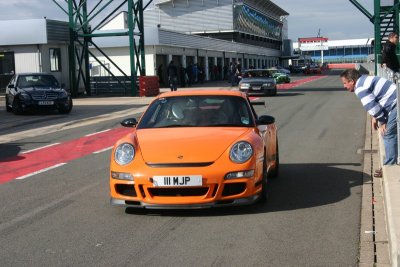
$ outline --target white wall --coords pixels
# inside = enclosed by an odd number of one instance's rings
[[[41,57],[39,48],[35,45],[29,45],[27,46],[18,46],[10,47],[10,51],[14,51],[15,63],[15,73],[32,72],[40,72],[41,70]]]
[[[156,62],[156,56],[153,54],[146,54],[145,56],[146,72],[146,76],[153,76],[157,75],[156,70],[157,69]]]
[[[110,30],[123,29],[127,28],[127,26],[126,17],[127,17],[125,12],[121,12],[115,17],[101,28],[103,30]]]
[[[50,61],[49,48],[60,48],[61,52],[61,62],[62,64],[60,72],[51,72],[57,79],[60,83],[64,83],[69,90],[69,68],[68,47],[65,45],[31,45],[11,46],[7,47],[7,51],[14,51],[15,67],[15,73],[38,72],[50,72]]]
[[[117,47],[113,48],[104,48],[102,49],[105,54],[113,61],[118,65],[118,66],[126,75],[130,75],[130,65],[129,48],[127,47]],[[91,52],[96,55],[97,58],[104,64],[108,64],[111,71],[114,75],[118,76],[122,76],[123,74],[114,66],[108,61],[106,57],[105,57],[96,50],[91,48]],[[101,65],[91,57],[90,57],[89,61],[91,62],[93,66],[96,66]],[[104,73],[103,69],[102,71],[102,75]],[[107,76],[110,74],[106,74]]]

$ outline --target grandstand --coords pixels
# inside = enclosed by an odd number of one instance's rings
[[[374,53],[373,38],[365,39],[332,40],[326,40],[325,44],[326,48],[323,50],[316,48],[311,50],[306,48],[306,51],[302,51],[301,46],[303,38],[299,38],[299,42],[294,42],[293,47],[296,53],[303,55],[307,55],[311,57],[312,61],[319,64],[324,63],[360,63],[367,62],[372,58],[368,56]]]

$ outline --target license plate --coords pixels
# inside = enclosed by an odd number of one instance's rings
[[[200,175],[178,175],[176,176],[153,176],[153,185],[157,187],[161,187],[176,186],[180,187],[193,186],[202,186],[202,176]]]
[[[259,86],[253,86],[252,89],[255,90],[259,90],[262,88]]]
[[[38,104],[41,105],[53,105],[54,103],[54,101],[39,101]]]

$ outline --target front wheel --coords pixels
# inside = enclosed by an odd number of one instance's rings
[[[59,108],[59,110],[58,108],[59,113],[64,114],[69,114],[71,112],[73,105],[72,99],[70,99],[67,107],[64,106]]]
[[[264,159],[263,167],[263,171],[262,184],[261,182],[262,186],[261,194],[259,198],[259,203],[266,203],[268,198],[268,180],[267,169],[265,160]]]
[[[17,115],[18,115],[22,114],[23,110],[21,103],[19,99],[14,99],[12,106],[12,112]]]
[[[10,107],[7,99],[7,97],[6,95],[5,101],[6,111],[8,112],[12,112],[12,107]]]
[[[276,140],[276,151],[275,164],[275,168],[273,169],[269,172],[269,176],[270,178],[274,178],[278,177],[279,173],[279,153],[278,140]]]

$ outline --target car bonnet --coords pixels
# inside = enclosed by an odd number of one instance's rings
[[[210,162],[214,162],[234,143],[240,139],[245,133],[250,131],[250,128],[240,127],[233,128],[229,127],[225,128],[221,127],[195,127],[193,128],[175,128],[153,129],[141,129],[136,132],[139,145],[144,161],[150,163],[187,163]]]
[[[27,87],[25,88],[19,88],[19,90],[29,94],[34,93],[51,92],[56,92],[58,93],[62,91],[62,89],[57,87]]]
[[[264,82],[262,83],[269,82],[273,82],[274,78],[272,77],[266,77],[260,78],[256,77],[252,77],[250,78],[244,78],[243,77],[242,82],[251,83],[259,83]]]

